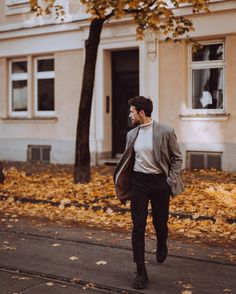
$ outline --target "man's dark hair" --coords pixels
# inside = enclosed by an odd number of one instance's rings
[[[151,99],[143,97],[144,96],[136,96],[128,100],[129,105],[135,107],[138,113],[139,113],[142,109],[147,117],[151,117],[151,114],[153,110],[153,104],[151,100]]]

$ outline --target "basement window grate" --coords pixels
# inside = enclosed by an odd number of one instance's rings
[[[36,162],[34,161],[43,162],[50,162],[50,156],[51,146],[49,145],[28,145],[28,161]]]
[[[222,170],[222,152],[211,152],[191,151],[187,151],[187,168],[192,169],[212,169]]]

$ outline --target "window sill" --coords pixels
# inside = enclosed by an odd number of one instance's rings
[[[230,117],[230,113],[221,113],[219,114],[181,114],[178,116],[182,119],[180,120],[190,120],[207,121],[225,121],[229,119]]]
[[[59,118],[50,116],[51,117],[47,117],[43,116],[45,117],[7,117],[1,118],[4,122],[9,123],[53,123],[57,122],[58,119]]]

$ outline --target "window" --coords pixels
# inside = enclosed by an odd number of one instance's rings
[[[209,169],[213,168],[219,170],[223,169],[222,168],[222,153],[216,152],[208,152],[192,151],[188,151],[187,154],[187,167],[191,169]]]
[[[24,59],[18,59],[10,61],[9,72],[9,94],[10,98],[9,105],[9,110],[10,116],[17,117],[22,117],[53,116],[55,113],[54,88],[54,80],[55,76],[54,67],[54,59],[51,57],[46,57],[36,58],[34,62],[32,56]],[[30,106],[34,105],[34,107]]]
[[[20,116],[23,115],[27,115],[27,94],[28,80],[27,61],[25,60],[18,60],[10,63],[10,98],[11,96],[10,103],[10,113],[14,115]]]
[[[190,107],[191,111],[199,113],[221,113],[225,111],[225,104],[224,81],[224,42],[216,42],[212,43],[208,42],[202,44],[202,48],[196,52],[191,52],[190,73],[191,84],[190,87],[191,91],[190,96]]]
[[[47,145],[28,145],[28,161],[35,161],[46,162],[50,162],[50,156],[51,146]]]
[[[39,58],[41,59],[36,59],[36,64],[35,85],[36,108],[36,112],[38,115],[45,114],[52,114],[54,111],[54,80],[55,76],[54,69],[54,59],[52,58],[43,59]]]

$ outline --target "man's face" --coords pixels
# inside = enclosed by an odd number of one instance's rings
[[[142,118],[141,116],[137,111],[135,107],[136,106],[131,106],[130,108],[130,112],[129,117],[131,118],[132,124],[137,124],[135,123],[140,124],[142,122]]]

